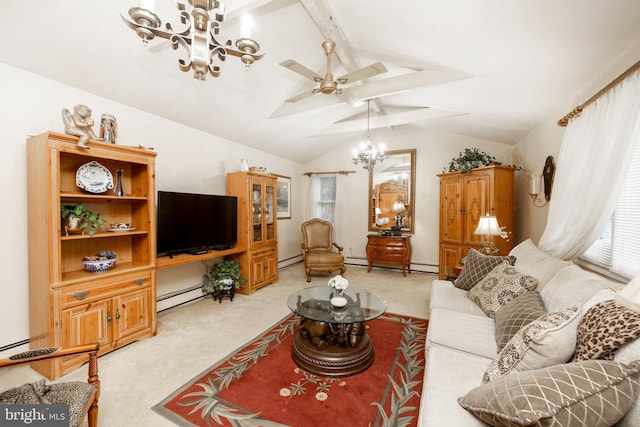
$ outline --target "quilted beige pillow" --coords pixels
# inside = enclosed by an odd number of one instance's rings
[[[525,326],[544,315],[546,312],[541,297],[537,291],[527,291],[502,307],[495,313],[495,337],[498,350],[502,349],[517,332]]]
[[[590,360],[558,365],[531,371],[513,373],[475,388],[458,400],[460,405],[479,419],[493,426],[518,426],[527,425],[577,427],[600,427],[611,426],[621,419],[631,407],[640,394],[640,360],[627,365],[612,361]]]
[[[625,307],[612,300],[607,300],[597,304],[587,311],[578,325],[577,330],[577,342],[573,361],[595,359],[612,360],[617,349],[636,338],[640,337],[640,314]]]
[[[454,283],[455,287],[465,290],[469,290],[479,282],[497,266],[504,261],[508,261],[512,266],[517,259],[513,256],[487,256],[474,249],[470,249],[466,258],[463,269],[459,276]]]
[[[470,299],[480,306],[486,315],[491,318],[494,318],[497,311],[503,306],[525,292],[531,290],[535,290],[537,286],[537,282],[535,278],[519,273],[508,261],[504,261],[497,266],[475,286],[470,290],[468,295]]]
[[[576,342],[576,330],[580,317],[580,311],[578,305],[557,312],[547,313],[540,318],[523,327],[505,346],[491,363],[483,376],[483,382],[486,383],[514,371],[526,371],[545,367],[567,362],[571,357],[574,351]]]

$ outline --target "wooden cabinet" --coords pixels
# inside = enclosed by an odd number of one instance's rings
[[[440,183],[439,274],[441,280],[453,275],[453,267],[458,266],[470,248],[481,249],[482,245],[480,236],[473,235],[481,216],[487,214],[496,216],[499,225],[512,232],[514,224],[514,168],[499,166],[490,166],[474,169],[468,173],[456,172],[439,174]],[[506,241],[498,237],[494,239],[494,243],[500,249],[499,254],[507,254],[513,246],[512,241]]]
[[[370,272],[373,263],[376,263],[401,266],[403,272],[403,276],[406,276],[406,271],[411,272],[410,267],[411,248],[410,241],[410,235],[392,236],[387,236],[379,234],[371,234],[367,236],[368,242],[366,248],[368,263],[368,272]]]
[[[248,279],[236,293],[249,294],[262,287],[278,281],[278,267],[276,200],[276,176],[247,172],[237,172],[227,174],[227,194],[238,197],[238,246],[247,248],[246,252],[237,255],[236,259],[240,262],[244,277]]]
[[[88,150],[76,146],[77,137],[55,133],[47,133],[27,139],[30,332],[30,343],[32,348],[51,346],[66,347],[95,342],[100,342],[100,355],[136,340],[155,335],[157,330],[155,272],[155,152],[98,141],[90,141]],[[109,223],[130,223],[134,229],[122,231],[99,231],[94,234],[66,234],[63,229],[60,212],[61,205],[74,205],[80,202]],[[121,170],[125,196],[115,196],[113,189],[100,193],[88,193],[76,185],[76,171],[93,160],[110,171],[115,182],[117,170]],[[55,379],[80,366],[82,360],[72,357],[61,360],[40,362],[31,366],[47,378]],[[118,259],[114,267],[106,272],[92,273],[85,270],[81,261],[84,256],[93,255],[101,250],[114,251]]]

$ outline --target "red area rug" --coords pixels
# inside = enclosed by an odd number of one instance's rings
[[[424,348],[428,320],[387,313],[378,319],[365,323],[374,347],[375,359],[371,367],[361,374],[342,378],[327,378],[311,374],[299,368],[291,359],[291,344],[299,322],[296,315],[288,316],[253,340],[189,381],[153,408],[158,413],[180,426],[305,426],[415,426],[417,422],[425,359]]]

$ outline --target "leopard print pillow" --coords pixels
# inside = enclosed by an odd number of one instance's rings
[[[593,359],[612,360],[617,349],[626,343],[640,337],[640,314],[625,307],[612,300],[607,300],[597,304],[587,311],[578,326],[576,349],[572,361],[577,361]]]

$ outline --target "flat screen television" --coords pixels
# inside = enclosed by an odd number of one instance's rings
[[[163,191],[158,191],[157,206],[157,255],[171,255],[183,253],[199,253],[232,248],[237,242],[237,197],[233,196],[212,195]]]

